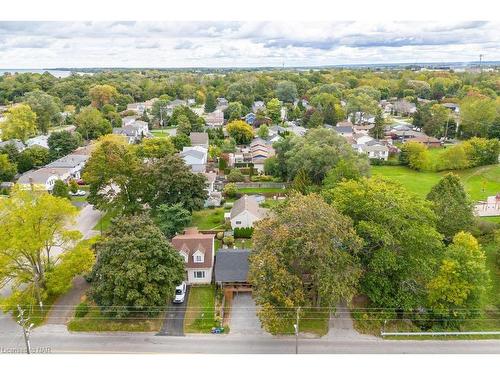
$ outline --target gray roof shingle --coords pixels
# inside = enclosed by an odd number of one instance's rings
[[[248,258],[251,251],[247,249],[220,249],[216,255],[215,270],[215,282],[248,282],[248,275],[249,265]]]

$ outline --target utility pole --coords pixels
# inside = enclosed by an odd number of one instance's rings
[[[300,307],[298,307],[296,311],[296,324],[294,324],[295,335],[296,337],[295,354],[298,354],[298,345],[299,327],[299,321]]]
[[[24,311],[18,304],[18,309],[19,313],[17,323],[22,327],[26,346],[27,354],[31,353],[30,343],[29,339],[31,331],[34,325],[33,323],[29,323],[29,318],[25,318],[24,315]]]

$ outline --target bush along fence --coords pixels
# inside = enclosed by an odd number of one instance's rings
[[[234,228],[234,237],[237,238],[251,238],[253,233],[253,227],[245,227],[243,228]]]
[[[287,183],[281,182],[235,182],[236,186],[238,189],[245,188],[278,188],[285,189],[288,185]]]

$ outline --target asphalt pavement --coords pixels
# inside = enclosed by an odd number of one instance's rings
[[[184,320],[188,301],[189,291],[189,285],[187,288],[184,302],[181,304],[174,304],[172,301],[169,306],[165,316],[165,320],[160,330],[157,335],[160,336],[184,336]]]

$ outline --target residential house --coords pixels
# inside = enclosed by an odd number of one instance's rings
[[[208,151],[207,148],[200,146],[191,146],[189,147],[184,147],[182,152],[180,154],[186,164],[190,167],[193,172],[197,172],[202,173],[206,172],[206,167],[208,155]]]
[[[454,103],[443,103],[442,105],[446,108],[447,108],[451,111],[455,113],[459,113],[460,112],[460,108],[458,104]]]
[[[245,115],[244,119],[249,125],[253,125],[256,119],[256,117],[255,113],[251,112],[246,115]]]
[[[360,153],[365,154],[371,159],[387,160],[389,156],[389,148],[385,145],[380,142],[375,140],[372,140],[365,143],[363,143],[352,145],[352,147]]]
[[[44,191],[51,192],[53,189],[56,180],[61,180],[66,181],[70,179],[71,175],[71,168],[58,168],[45,167],[35,170],[31,170],[24,173],[18,178],[17,184],[24,190]]]
[[[142,138],[150,136],[148,125],[148,123],[140,120],[135,120],[134,122],[127,124],[129,125],[124,125],[120,128],[113,128],[113,134],[116,134],[126,136],[129,144],[133,144],[139,142]]]
[[[255,138],[251,143],[249,149],[251,156],[251,160],[255,168],[260,172],[264,171],[264,163],[266,159],[274,155],[275,152],[272,146],[261,138]]]
[[[354,132],[352,125],[343,126],[339,125],[336,126],[331,129],[336,132],[340,135],[347,138],[353,136]]]
[[[126,126],[131,124],[135,122],[137,118],[136,116],[127,116],[122,118],[122,126]]]
[[[443,143],[439,140],[433,137],[427,136],[422,134],[421,136],[411,138],[409,141],[423,144],[430,148],[434,148],[441,147]]]
[[[231,228],[240,228],[253,227],[254,223],[264,218],[268,215],[268,210],[260,207],[254,196],[245,195],[233,203],[233,206],[228,216],[231,223]]]
[[[217,97],[217,104],[216,109],[223,111],[225,111],[228,107],[229,102],[228,101],[227,99],[223,97],[219,97],[218,99]]]
[[[212,273],[214,262],[214,244],[215,234],[204,234],[199,232],[197,228],[187,228],[185,233],[175,236],[171,241],[174,248],[178,250],[181,256],[184,258],[186,274],[186,280],[188,284],[209,284],[212,280]]]
[[[28,139],[26,142],[27,147],[39,146],[44,148],[49,149],[48,142],[49,135],[39,135],[39,136]]]
[[[69,170],[70,178],[79,179],[81,178],[81,172],[85,164],[89,157],[89,155],[84,155],[71,153],[50,163],[45,167],[50,168],[68,168]]]
[[[144,102],[140,102],[127,104],[127,111],[132,111],[136,113],[137,115],[141,116],[146,112],[151,110],[154,104],[158,99],[159,98],[154,98]]]
[[[255,101],[252,105],[252,111],[253,113],[257,113],[260,111],[265,111],[266,109],[265,103],[262,101]]]
[[[252,250],[244,249],[220,249],[217,253],[215,261],[215,282],[225,293],[231,293],[241,291],[251,291],[251,285],[248,278],[249,268],[249,256]]]
[[[223,111],[219,110],[216,109],[215,111],[204,115],[205,122],[207,126],[211,128],[222,127],[224,123],[224,115]]]
[[[14,145],[18,152],[21,152],[26,149],[26,147],[23,142],[19,140],[12,139],[6,141],[0,142],[0,149],[8,145]]]
[[[207,150],[209,147],[209,138],[207,133],[203,132],[191,132],[189,136],[189,137],[191,141],[191,146],[198,146],[205,147]]]
[[[173,114],[173,110],[177,107],[181,106],[185,106],[187,105],[187,101],[178,99],[175,99],[167,104],[166,109],[167,107],[167,115],[170,116]]]

